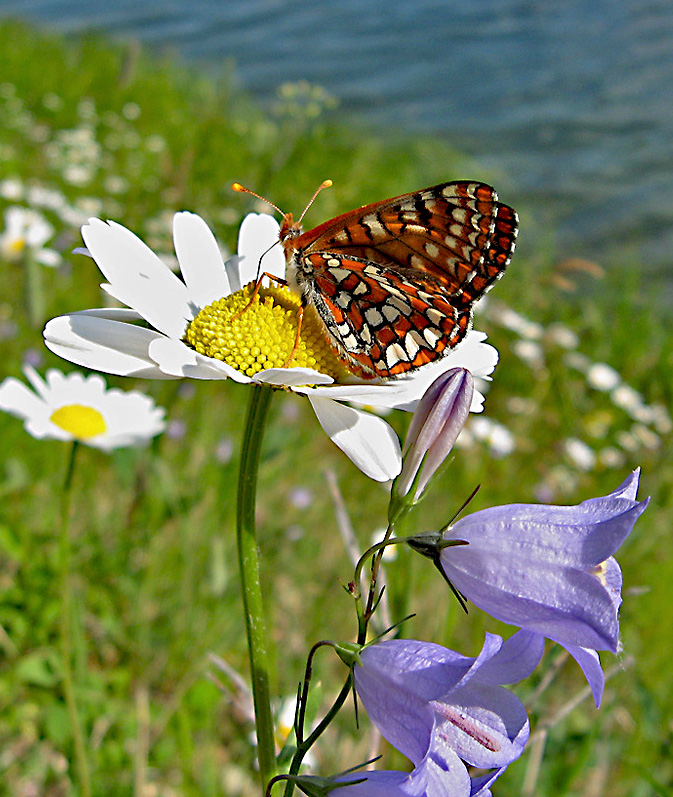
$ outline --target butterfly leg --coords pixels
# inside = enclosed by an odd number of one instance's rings
[[[285,362],[281,367],[286,368],[290,367],[290,364],[295,356],[298,349],[303,318],[304,310],[304,305],[302,304],[299,309],[297,315],[297,329],[292,350],[289,356]]]
[[[232,321],[238,318],[250,308],[256,299],[262,286],[262,280],[266,277],[275,282],[282,285],[287,285],[286,280],[269,273],[263,272],[257,281],[250,299],[243,309],[242,309],[231,318]]]

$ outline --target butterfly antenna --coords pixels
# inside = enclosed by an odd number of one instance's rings
[[[234,182],[231,187],[235,192],[245,193],[249,194],[266,203],[273,208],[278,212],[285,218],[285,213],[273,203],[264,197],[243,186],[239,182]]]
[[[310,200],[306,206],[299,219],[297,224],[300,224],[309,208],[315,200],[318,195],[323,189],[331,187],[333,184],[333,180],[327,179],[321,183]]]

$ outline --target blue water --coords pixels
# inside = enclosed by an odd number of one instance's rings
[[[0,0],[0,14],[25,18],[68,33],[96,30],[118,38],[136,37],[154,49],[173,52],[214,71],[233,58],[239,83],[263,102],[270,101],[280,83],[303,79],[323,85],[340,100],[340,112],[382,130],[437,132],[493,170],[500,193],[523,208],[526,223],[521,236],[529,243],[556,244],[558,255],[581,255],[604,261],[615,254],[631,258],[671,285],[673,256],[673,2],[666,0],[289,0],[120,0],[103,3],[82,0]]]

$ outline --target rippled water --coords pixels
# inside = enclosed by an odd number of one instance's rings
[[[135,36],[152,47],[176,51],[189,60],[213,66],[233,57],[241,84],[263,100],[270,98],[280,83],[303,79],[322,84],[339,98],[342,110],[383,129],[438,132],[501,174],[498,184],[502,195],[529,207],[529,223],[522,236],[548,238],[551,229],[561,252],[602,258],[619,251],[637,252],[652,274],[673,282],[673,103],[673,2],[667,0],[342,0],[330,3],[307,0],[118,0],[112,4],[78,0],[0,0],[0,12],[42,22],[65,32],[102,31],[116,37]]]

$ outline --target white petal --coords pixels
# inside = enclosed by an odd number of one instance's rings
[[[143,320],[142,316],[136,311],[128,308],[115,308],[97,308],[78,311],[69,315],[84,316],[88,316],[92,317],[118,321],[124,321],[130,323],[134,321],[139,321]]]
[[[193,308],[190,304],[187,288],[170,270],[138,237],[122,226],[113,222],[106,223],[98,219],[91,219],[82,229],[82,235],[89,251],[109,283],[106,290],[117,299],[140,313],[150,324],[170,337],[180,338],[186,325],[193,317]]]
[[[399,409],[413,412],[427,389],[436,378],[449,369],[457,367],[466,367],[475,377],[488,379],[498,360],[497,349],[483,342],[486,338],[486,333],[471,331],[457,348],[436,362],[424,366],[408,375],[387,380],[374,380],[330,387],[305,388],[300,391],[309,397],[318,396],[343,401],[353,401],[376,408]],[[484,396],[475,388],[470,412],[481,412],[483,408]]]
[[[39,412],[44,406],[43,402],[24,384],[18,380],[12,377],[8,377],[0,385],[0,409],[23,419],[26,419]]]
[[[285,260],[282,248],[279,243],[279,225],[275,218],[266,214],[248,214],[243,220],[239,230],[238,247],[240,282],[236,288],[232,285],[232,290],[236,290],[249,282],[256,280],[262,272],[268,273],[283,279],[285,274]]]
[[[229,281],[218,245],[213,234],[203,219],[194,213],[180,212],[175,215],[173,226],[174,245],[182,274],[192,300],[201,309],[216,300],[228,295],[230,291]]]
[[[146,444],[150,439],[163,431],[166,425],[164,420],[165,410],[156,406],[150,397],[137,391],[124,391],[114,388],[104,391],[94,406],[104,415],[107,428],[104,433],[83,442],[106,451],[116,448]]]
[[[93,315],[94,310],[55,318],[48,322],[44,330],[45,344],[51,351],[69,361],[85,367],[119,375],[163,379],[170,377],[162,373],[149,355],[148,350],[150,342],[164,336],[157,332],[106,318]]]
[[[310,401],[321,425],[332,440],[366,475],[375,480],[383,482],[395,478],[401,470],[401,451],[399,441],[393,430],[382,418],[325,398],[310,397]]]
[[[407,400],[408,389],[405,384],[396,380],[391,380],[387,382],[377,382],[372,379],[372,382],[337,385],[330,387],[305,387],[298,391],[309,397],[313,396],[327,398],[342,401],[355,401],[361,404],[384,408],[394,408]]]
[[[224,362],[201,355],[181,342],[162,337],[153,341],[149,347],[149,354],[164,374],[174,378],[185,377],[200,379],[224,379],[231,378],[236,381],[246,383],[251,382],[250,378],[240,373]]]
[[[310,368],[296,367],[290,368],[274,368],[266,369],[258,373],[253,377],[253,381],[282,386],[292,387],[297,386],[319,384],[330,384],[334,382],[333,378]],[[297,392],[305,392],[301,390]]]

